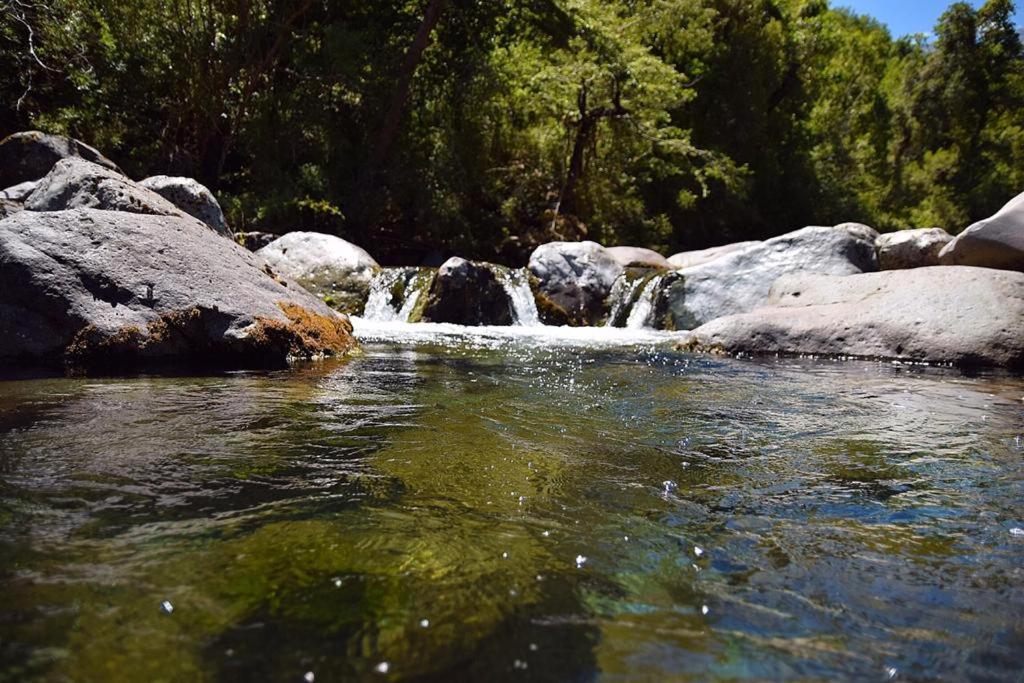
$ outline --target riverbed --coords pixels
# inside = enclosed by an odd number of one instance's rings
[[[717,358],[676,352],[671,334],[640,330],[502,331],[355,321],[365,347],[358,357],[270,373],[94,379],[35,378],[0,381],[0,681],[249,681],[444,680],[530,681],[795,680],[1020,680],[1024,644],[1024,379],[1008,375],[861,361]]]

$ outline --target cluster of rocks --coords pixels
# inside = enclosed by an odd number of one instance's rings
[[[295,283],[277,274],[264,261],[231,240],[219,205],[208,189],[191,179],[158,176],[135,183],[95,149],[69,138],[33,132],[16,134],[0,141],[0,208],[0,365],[62,365],[73,371],[125,371],[154,366],[275,367],[291,358],[343,354],[355,346],[349,320]]]

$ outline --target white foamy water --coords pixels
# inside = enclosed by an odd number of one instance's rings
[[[475,347],[500,348],[511,344],[553,347],[603,348],[668,346],[686,338],[686,333],[658,331],[649,329],[634,329],[603,327],[560,327],[539,325],[529,326],[490,326],[472,327],[443,323],[409,323],[398,321],[386,321],[352,317],[355,336],[361,341],[369,343],[380,342],[409,344],[430,343],[445,345],[462,345]]]

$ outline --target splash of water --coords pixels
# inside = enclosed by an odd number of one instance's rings
[[[656,296],[663,279],[664,275],[656,275],[648,280],[632,308],[627,319],[625,327],[629,329],[641,329],[653,327],[653,321]]]

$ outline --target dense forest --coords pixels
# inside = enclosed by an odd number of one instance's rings
[[[894,39],[882,24],[818,0],[136,0],[7,0],[0,8],[0,135],[30,128],[69,134],[99,148],[135,177],[164,173],[193,176],[217,192],[235,229],[281,232],[296,228],[332,232],[366,246],[385,263],[417,262],[432,251],[520,264],[533,246],[554,239],[587,239],[673,251],[777,234],[804,225],[860,220],[882,230],[938,226],[955,233],[1024,190],[1024,51],[1011,0],[988,0],[979,10],[962,1],[951,5],[930,35]]]

